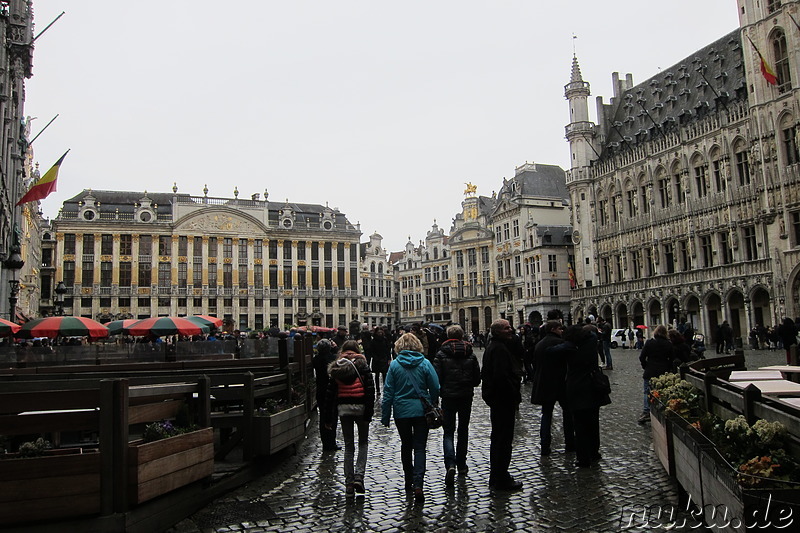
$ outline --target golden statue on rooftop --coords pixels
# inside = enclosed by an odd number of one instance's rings
[[[476,196],[477,186],[469,182],[464,184],[467,186],[464,192],[465,196]]]

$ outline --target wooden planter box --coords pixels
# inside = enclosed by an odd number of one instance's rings
[[[133,504],[141,503],[213,474],[214,462],[213,428],[206,428],[196,431],[148,443],[138,441],[130,443],[128,447],[128,469],[129,501]]]
[[[84,453],[79,449],[55,450],[45,456],[28,458],[0,459],[0,525],[43,520],[52,520],[99,513],[101,504],[100,455],[96,450]]]
[[[726,462],[715,448],[705,448],[700,450],[701,478],[704,504],[703,509],[705,523],[713,530],[726,533],[738,533],[746,531],[784,530],[792,524],[791,519],[797,517],[800,512],[800,490],[781,487],[781,481],[770,482],[770,488],[747,488],[738,484],[736,471]]]
[[[672,432],[671,415],[671,411],[667,410],[659,405],[651,405],[650,415],[654,452],[668,474],[673,477],[675,476],[675,461]]]
[[[299,405],[269,416],[254,416],[254,443],[255,453],[261,455],[268,455],[273,454],[295,443],[303,438],[305,433],[305,425],[307,418],[305,405]]]
[[[703,487],[702,474],[700,466],[701,450],[705,448],[715,449],[713,443],[687,421],[681,417],[672,413],[670,422],[674,462],[674,474],[676,479],[697,507],[702,508],[705,504],[705,497]]]

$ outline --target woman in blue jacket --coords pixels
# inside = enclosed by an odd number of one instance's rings
[[[396,357],[392,362],[386,377],[382,402],[382,424],[388,428],[393,409],[395,422],[401,441],[401,456],[405,478],[405,489],[408,495],[413,493],[415,500],[420,503],[424,501],[423,483],[426,466],[426,448],[428,433],[428,428],[422,401],[416,389],[432,403],[437,403],[439,395],[439,381],[433,365],[423,356],[423,346],[414,334],[406,333],[395,342]]]

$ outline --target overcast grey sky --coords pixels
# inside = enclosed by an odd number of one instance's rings
[[[43,174],[67,148],[71,148],[58,179],[58,191],[42,202],[45,216],[55,217],[62,202],[85,188],[168,192],[176,181],[179,191],[200,196],[206,183],[211,196],[232,196],[235,185],[244,199],[268,189],[270,200],[325,204],[340,208],[352,222],[361,222],[364,242],[375,229],[384,236],[384,248],[400,250],[410,235],[414,242],[424,238],[434,219],[447,232],[463,198],[464,182],[476,183],[479,194],[489,195],[526,160],[568,167],[569,151],[563,135],[569,112],[563,93],[571,71],[573,36],[584,79],[591,83],[593,120],[595,96],[611,97],[611,72],[632,73],[637,84],[738,27],[736,0],[596,1],[547,2],[539,0],[271,1],[183,1],[34,0],[36,34],[62,11],[67,13],[35,43],[33,76],[27,83],[26,114],[37,118],[31,127],[35,135],[57,112],[60,116],[33,146]]]

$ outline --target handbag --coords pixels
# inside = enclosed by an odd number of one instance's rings
[[[410,369],[406,368],[411,383],[422,403],[424,415],[429,429],[435,429],[440,428],[443,424],[443,411],[438,405],[431,402],[423,395],[417,382],[416,378],[413,374]]]
[[[599,367],[592,371],[591,378],[591,384],[595,398],[599,406],[607,405],[611,403],[610,395],[611,391],[610,380]]]

